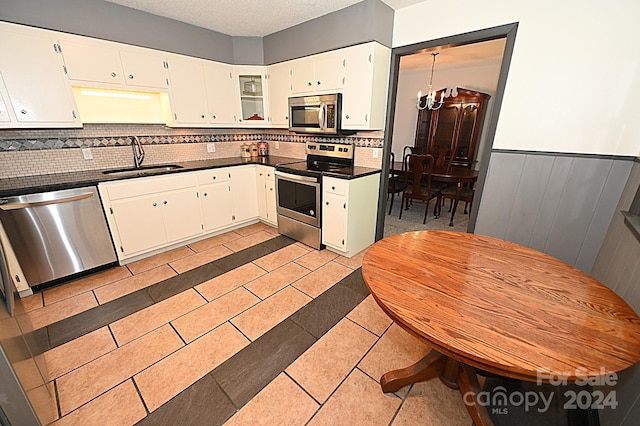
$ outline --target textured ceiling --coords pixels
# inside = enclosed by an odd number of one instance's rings
[[[358,3],[363,0],[106,0],[106,1],[190,24],[233,36],[253,36],[262,37],[352,5]],[[420,2],[424,0],[381,0],[395,10]]]
[[[501,61],[504,51],[506,38],[452,47],[439,47],[432,49],[421,51],[401,57],[400,68],[404,70],[415,69],[425,69],[430,70],[432,65],[433,60],[432,53],[438,52],[436,59],[436,70],[440,67],[444,67],[454,65],[458,66],[463,63],[469,65],[475,62],[479,63],[484,62]]]

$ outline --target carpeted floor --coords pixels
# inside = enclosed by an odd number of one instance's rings
[[[396,196],[393,203],[393,207],[391,215],[388,214],[390,200],[387,199],[384,229],[384,237],[400,233],[419,230],[443,230],[463,232],[467,231],[469,215],[464,213],[464,203],[459,203],[454,219],[454,226],[448,226],[450,221],[449,202],[445,201],[440,217],[436,219],[433,215],[433,210],[436,200],[434,199],[430,201],[428,214],[426,224],[422,223],[424,218],[425,204],[415,200],[408,210],[404,210],[402,214],[402,219],[399,219],[400,209],[400,197]]]

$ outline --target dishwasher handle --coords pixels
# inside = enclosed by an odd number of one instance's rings
[[[76,201],[89,198],[93,196],[93,192],[82,193],[48,200],[23,202],[18,199],[21,197],[13,197],[0,199],[0,210],[6,210],[4,211],[12,210],[30,208]]]

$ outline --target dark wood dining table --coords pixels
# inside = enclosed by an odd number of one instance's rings
[[[441,231],[420,231],[393,235],[377,242],[367,250],[362,263],[363,277],[378,305],[398,325],[433,349],[426,357],[409,367],[384,374],[380,380],[383,392],[393,392],[406,385],[439,377],[444,384],[460,391],[475,425],[494,425],[486,406],[473,397],[481,392],[476,371],[532,382],[552,383],[556,380],[572,383],[583,378],[615,374],[640,361],[640,319],[630,306],[609,288],[585,273],[549,255],[511,242],[475,234]]]
[[[464,185],[473,185],[477,180],[479,175],[479,171],[468,167],[448,165],[434,165],[431,174],[433,180],[450,183],[457,186],[456,195],[453,201],[454,205],[451,211],[451,216],[449,226],[453,226],[453,220]],[[394,162],[391,166],[390,172],[398,176],[403,176],[405,172],[402,162]]]

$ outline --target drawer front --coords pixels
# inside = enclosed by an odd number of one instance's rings
[[[216,169],[198,172],[198,184],[201,185],[229,181],[229,168],[222,168],[220,169]]]
[[[330,178],[324,178],[323,192],[327,193],[339,195],[345,195],[347,191],[348,181],[340,179]]]
[[[101,184],[107,189],[110,199],[114,200],[175,190],[197,186],[197,179],[195,174],[187,172],[169,176],[149,177],[130,179],[125,181]]]
[[[275,177],[274,173],[275,169],[273,167],[263,166],[258,166],[257,169],[257,173],[263,175],[265,179],[271,181],[275,181]]]

